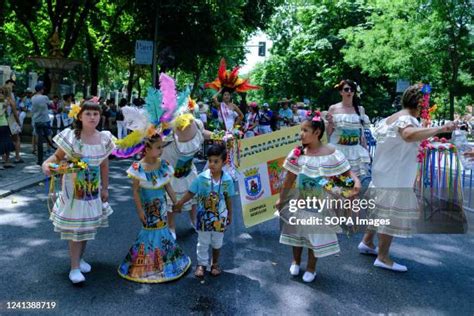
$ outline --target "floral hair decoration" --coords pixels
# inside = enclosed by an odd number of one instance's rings
[[[313,111],[307,111],[306,114],[307,117],[311,119],[312,122],[318,122],[322,120],[321,116],[321,112],[320,111],[316,111],[312,112]]]
[[[430,126],[429,125],[431,121],[431,113],[434,113],[436,110],[436,105],[434,105],[431,109],[429,105],[430,98],[431,88],[429,84],[424,84],[420,83],[419,86],[420,90],[423,95],[423,97],[420,101],[421,114],[420,115],[422,119],[423,119],[426,126]]]
[[[77,120],[77,117],[79,113],[81,110],[81,106],[78,104],[73,104],[68,114],[68,117]]]

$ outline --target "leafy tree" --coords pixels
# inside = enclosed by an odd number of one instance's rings
[[[472,23],[473,13],[472,2],[465,0],[457,0],[422,2],[417,0],[403,1],[374,0],[370,2],[376,8],[368,18],[366,25],[360,25],[341,31],[344,37],[350,44],[343,51],[345,61],[354,67],[360,67],[364,73],[370,76],[378,76],[385,74],[393,80],[404,77],[412,82],[422,81],[431,83],[437,93],[449,92],[450,118],[454,117],[454,98],[472,92],[472,76],[473,44],[472,39],[469,35],[469,28]]]

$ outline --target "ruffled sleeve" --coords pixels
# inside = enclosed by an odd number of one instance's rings
[[[404,115],[399,117],[396,121],[389,125],[387,123],[385,118],[376,125],[374,135],[378,142],[382,143],[388,138],[396,138],[399,134],[399,130],[405,128],[408,126],[420,127],[420,123],[413,117],[408,115]]]
[[[339,150],[335,150],[332,154],[323,156],[310,156],[304,155],[299,158],[299,163],[301,166],[301,173],[307,176],[312,178],[321,177],[327,177],[340,175],[350,170],[351,167],[347,159],[343,153]]]
[[[126,171],[129,178],[135,179],[141,181],[146,181],[146,176],[143,171],[139,162],[133,162],[131,166]]]
[[[105,152],[105,156],[108,157],[112,152],[115,148],[115,143],[113,142],[117,139],[109,132],[111,131],[101,131],[101,140],[103,147],[104,145]]]
[[[399,129],[400,129],[407,128],[405,127],[412,125],[410,126],[419,127],[420,125],[420,124],[414,117],[407,115],[403,115],[405,116],[401,116],[392,124]]]
[[[128,177],[139,181],[141,187],[153,189],[160,189],[164,186],[170,182],[174,174],[174,169],[166,160],[162,160],[160,168],[155,170],[149,171],[145,171],[139,162],[135,162],[128,168],[127,173]]]
[[[72,157],[78,154],[74,152],[74,143],[78,141],[77,140],[73,130],[69,128],[67,128],[62,131],[53,138],[53,141],[65,152],[68,157]]]
[[[189,141],[183,142],[178,141],[177,135],[174,135],[174,139],[176,147],[177,155],[180,156],[188,156],[193,155],[200,150],[204,141],[203,131],[204,129],[203,123],[199,120],[195,119],[195,123],[197,127],[196,133]]]
[[[295,154],[295,150],[297,149],[293,149],[288,155],[284,162],[283,167],[284,168],[290,172],[296,175],[298,175],[301,171],[301,167],[299,164],[299,157]]]

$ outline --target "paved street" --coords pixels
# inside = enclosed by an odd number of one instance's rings
[[[92,272],[87,275],[87,283],[81,288],[72,286],[68,279],[69,259],[65,241],[61,241],[49,221],[46,201],[47,185],[35,185],[0,200],[0,263],[2,267],[2,278],[0,290],[0,314],[11,314],[6,308],[6,301],[56,301],[57,307],[50,312],[60,315],[96,314],[101,315],[160,314],[176,315],[185,314],[211,315],[230,314],[280,315],[335,314],[378,314],[383,313],[472,315],[474,311],[472,295],[474,291],[474,236],[472,232],[474,213],[467,213],[471,229],[468,235],[425,235],[410,239],[396,239],[392,249],[393,256],[409,267],[408,273],[398,274],[372,267],[374,258],[357,254],[356,248],[361,236],[339,236],[342,251],[339,255],[321,259],[318,264],[318,276],[313,284],[304,284],[300,278],[292,278],[288,272],[291,256],[291,249],[279,243],[279,224],[276,219],[246,230],[238,208],[232,226],[226,233],[222,256],[223,275],[217,279],[207,276],[204,282],[195,279],[192,271],[177,281],[165,284],[150,285],[134,283],[120,278],[116,272],[119,262],[124,258],[140,227],[134,208],[129,182],[124,173],[130,162],[113,160],[111,164],[110,202],[115,212],[110,218],[110,227],[100,231],[96,240],[89,243],[85,259],[92,264]],[[195,247],[197,235],[192,230],[186,216],[180,216],[178,223],[178,242],[196,263]]]

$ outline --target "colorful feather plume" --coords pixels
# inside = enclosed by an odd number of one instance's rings
[[[143,143],[141,143],[129,148],[116,148],[113,152],[112,154],[120,158],[128,158],[142,152],[145,146]]]
[[[162,95],[161,91],[156,89],[152,87],[150,87],[147,91],[147,96],[145,100],[146,102],[145,107],[149,120],[153,125],[157,126],[160,122],[160,118],[164,111],[162,107]]]
[[[146,131],[142,131],[136,130],[131,133],[126,137],[122,139],[115,140],[116,148],[122,148],[120,149],[133,147],[141,143],[146,135]]]
[[[220,64],[218,71],[218,77],[212,82],[204,84],[206,88],[210,88],[219,91],[221,88],[226,87],[234,90],[237,92],[245,92],[249,90],[253,90],[260,89],[260,86],[251,85],[248,81],[248,79],[243,79],[238,77],[238,72],[240,68],[239,66],[235,67],[232,71],[226,71],[226,63],[224,58],[222,58]]]
[[[160,79],[160,88],[162,95],[162,108],[164,112],[160,119],[161,122],[169,122],[172,120],[174,112],[177,107],[177,100],[175,83],[173,79],[167,75],[161,72]]]

